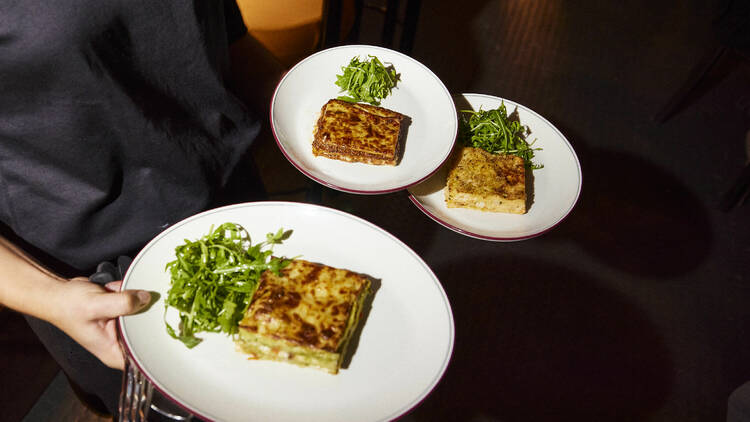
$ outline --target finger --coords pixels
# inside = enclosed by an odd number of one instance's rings
[[[114,369],[123,370],[124,368],[124,358],[121,350],[119,346],[113,346],[112,350],[105,356],[101,359],[104,364],[109,367]]]
[[[107,321],[104,328],[107,338],[112,339],[109,343],[109,347],[105,350],[100,358],[104,364],[112,368],[122,370],[124,367],[124,361],[123,352],[118,341],[116,340],[117,336],[116,322],[114,319]]]
[[[151,299],[151,295],[148,291],[142,290],[127,290],[120,292],[108,292],[97,297],[96,301],[92,304],[94,315],[89,316],[94,319],[107,319],[132,314],[140,310],[148,304]]]

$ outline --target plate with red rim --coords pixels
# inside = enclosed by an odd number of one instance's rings
[[[520,123],[530,128],[529,141],[535,140],[534,147],[542,149],[535,152],[534,162],[545,167],[527,172],[529,201],[526,214],[514,214],[487,212],[461,208],[448,208],[445,203],[444,192],[448,170],[447,163],[425,181],[409,188],[409,197],[412,203],[437,223],[460,234],[479,239],[491,241],[517,241],[536,237],[549,231],[562,222],[573,209],[579,198],[582,186],[582,175],[580,163],[573,147],[563,134],[555,126],[542,116],[524,105],[499,97],[483,94],[466,93],[455,96],[454,101],[459,110],[494,110],[504,103],[508,112],[517,111]]]
[[[117,319],[124,348],[138,368],[164,396],[203,420],[224,421],[250,420],[255,421],[386,421],[399,417],[421,403],[442,378],[451,358],[454,341],[454,323],[449,301],[438,279],[422,259],[404,243],[375,225],[345,212],[321,206],[299,203],[267,201],[232,205],[203,212],[173,225],[148,243],[133,261],[123,280],[123,289],[143,289],[158,293],[159,299],[145,311]],[[347,364],[335,375],[319,370],[280,362],[253,360],[238,350],[230,337],[220,333],[198,333],[203,341],[191,350],[166,332],[164,298],[169,294],[170,277],[164,266],[175,258],[175,247],[187,240],[196,240],[226,221],[240,224],[248,231],[254,244],[265,239],[265,235],[281,228],[293,231],[283,244],[273,246],[273,253],[278,256],[294,257],[366,274],[377,280],[369,309],[363,313],[358,336],[352,342],[353,350]],[[167,311],[166,320],[175,328],[179,322],[177,313]]]
[[[455,141],[458,126],[455,106],[451,95],[440,79],[426,66],[405,54],[382,47],[366,45],[346,45],[320,51],[300,61],[285,74],[275,90],[270,107],[270,123],[276,141],[281,151],[291,164],[308,177],[329,188],[356,194],[381,194],[405,189],[424,180],[436,171],[448,157]],[[394,166],[346,162],[312,155],[313,130],[321,109],[328,100],[344,95],[336,84],[336,77],[354,56],[363,60],[373,55],[387,66],[392,64],[400,78],[389,96],[381,101],[380,106],[407,115],[400,162]]]

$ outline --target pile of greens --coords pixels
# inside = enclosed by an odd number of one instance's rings
[[[288,264],[289,260],[272,256],[272,246],[281,243],[290,236],[291,232],[280,229],[275,233],[268,233],[264,242],[252,245],[249,233],[240,225],[233,223],[224,223],[215,229],[211,227],[208,234],[195,241],[185,240],[184,244],[176,247],[176,259],[165,266],[171,277],[171,286],[165,301],[165,320],[167,331],[172,337],[181,341],[190,349],[203,341],[194,334],[201,332],[223,332],[233,336],[238,330],[238,325],[249,305],[262,273],[268,269],[277,273]],[[166,313],[170,306],[178,309],[180,318],[179,333],[166,321]]]
[[[530,143],[526,142],[526,136],[530,134],[530,129],[519,122],[516,116],[512,117],[508,115],[504,101],[497,109],[476,111],[470,110],[462,110],[459,116],[459,127],[458,142],[462,145],[483,149],[494,154],[510,154],[519,156],[524,159],[526,166],[532,169],[540,169],[544,166],[533,162],[534,152],[542,149],[532,147],[536,140]]]
[[[347,96],[339,96],[338,99],[353,102],[365,102],[377,106],[379,105],[381,100],[388,96],[397,83],[399,77],[392,64],[386,67],[376,56],[368,55],[369,59],[361,61],[359,57],[353,57],[348,66],[342,66],[343,73],[337,76],[336,85],[340,87],[341,92],[348,92]]]

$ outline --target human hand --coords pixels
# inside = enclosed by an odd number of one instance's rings
[[[91,282],[85,277],[77,277],[61,283],[60,308],[58,319],[55,323],[58,327],[109,367],[122,370],[124,366],[124,357],[118,341],[116,326],[116,317],[132,314],[144,308],[152,300],[149,292],[142,290],[128,290],[119,292],[121,281],[114,281],[102,286]]]

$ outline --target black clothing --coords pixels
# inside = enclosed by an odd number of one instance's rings
[[[207,208],[259,131],[259,119],[250,116],[241,103],[224,89],[223,81],[228,65],[228,38],[240,35],[244,29],[235,2],[228,7],[221,1],[194,2],[145,0],[49,2],[37,0],[6,0],[0,4],[0,220],[31,245],[80,271],[90,272],[97,263],[135,250],[172,223]],[[226,20],[225,11],[235,11]]]
[[[92,274],[97,264],[124,255],[133,255],[149,240],[175,222],[212,206],[220,205],[227,185],[245,187],[246,200],[257,199],[261,186],[248,163],[237,165],[260,130],[260,121],[223,87],[228,65],[228,43],[246,32],[235,1],[130,0],[49,2],[38,0],[5,0],[0,3],[0,220],[3,231],[42,261],[67,276]],[[38,319],[27,317],[31,326],[84,397],[98,396],[109,411],[115,413],[122,372],[108,368],[55,327]]]

